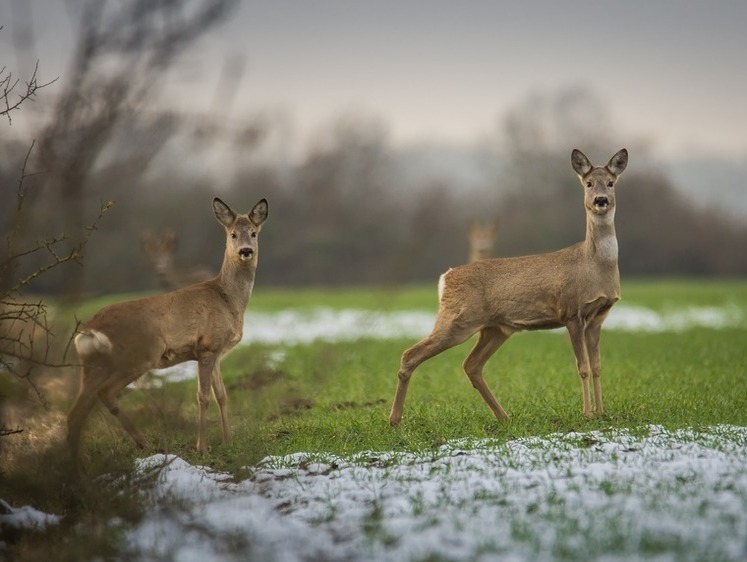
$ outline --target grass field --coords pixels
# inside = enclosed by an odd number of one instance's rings
[[[599,512],[599,523],[580,522],[569,506],[581,496],[527,492],[527,505],[484,484],[485,480],[514,486],[503,477],[511,471],[548,473],[573,472],[606,458],[605,477],[587,479],[593,492],[626,504],[644,502],[641,512],[646,518],[674,510],[693,484],[678,472],[658,496],[646,488],[636,489],[633,465],[621,465],[604,451],[620,454],[615,444],[625,442],[632,450],[677,451],[682,442],[697,443],[705,452],[721,449],[743,459],[747,421],[747,281],[624,281],[619,318],[602,335],[603,381],[606,415],[592,420],[582,416],[580,386],[567,334],[562,331],[526,333],[512,337],[486,365],[486,380],[512,419],[507,423],[497,423],[460,368],[473,340],[422,364],[412,378],[401,428],[392,430],[387,419],[401,353],[419,338],[407,335],[386,338],[386,320],[404,311],[418,312],[415,332],[436,313],[436,287],[324,290],[271,290],[259,282],[250,305],[245,338],[273,323],[280,333],[298,333],[293,342],[272,337],[237,347],[223,362],[234,440],[222,446],[216,406],[210,407],[209,454],[202,458],[195,451],[197,405],[195,380],[157,384],[154,376],[122,394],[121,404],[157,448],[191,464],[210,468],[283,504],[285,473],[272,473],[273,486],[261,488],[258,473],[291,470],[293,483],[301,482],[311,462],[327,466],[314,476],[330,490],[345,466],[377,471],[383,454],[390,466],[413,466],[454,457],[453,450],[482,451],[472,472],[484,474],[476,491],[457,500],[430,501],[427,490],[411,496],[409,509],[423,518],[403,523],[446,536],[501,512],[509,520],[501,535],[472,540],[470,549],[410,550],[384,520],[397,516],[386,494],[362,493],[363,513],[356,521],[368,553],[341,549],[339,558],[423,560],[464,560],[501,554],[516,558],[574,559],[594,557],[697,559],[691,540],[714,541],[729,530],[747,548],[747,518],[739,514],[698,534],[654,536],[635,527],[636,513],[599,539],[584,536],[612,523]],[[92,415],[84,439],[85,466],[90,474],[126,474],[143,455],[101,407]],[[32,498],[33,479],[17,461],[5,475],[19,487],[3,486],[0,497],[59,514],[66,509],[60,495]],[[357,339],[330,335],[307,343],[302,334],[318,327],[321,319],[355,333],[346,323],[384,323]],[[286,506],[290,518],[335,534],[340,516],[332,508],[312,516]],[[415,491],[426,478],[411,476],[378,479],[358,473],[360,487],[398,488],[410,481]],[[428,469],[442,486],[456,486],[457,469],[439,461]],[[737,501],[747,513],[745,476],[725,474]],[[522,442],[543,453],[529,465],[511,455]],[[118,548],[121,530],[94,541],[98,548]],[[746,552],[731,543],[712,559],[738,559]],[[77,315],[85,319],[105,301],[89,302]],[[122,506],[108,500],[107,507],[123,522]],[[640,463],[654,467],[665,461],[655,455]],[[719,446],[699,435],[725,435]],[[432,522],[447,517],[454,522],[447,530]],[[90,491],[82,509],[90,509],[96,495]],[[567,452],[591,450],[599,459]],[[330,559],[337,559],[337,550],[319,551]],[[240,539],[234,552],[248,552]],[[349,546],[356,542],[339,536],[336,540]],[[659,442],[650,435],[676,436]],[[577,464],[563,465],[567,453]],[[559,537],[546,545],[547,533]],[[38,453],[48,462],[53,452]],[[68,404],[56,402],[52,407],[61,410]],[[51,533],[50,544],[63,540]],[[701,470],[692,468],[695,483]]]

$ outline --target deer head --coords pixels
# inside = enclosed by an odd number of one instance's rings
[[[572,151],[571,161],[573,169],[577,173],[582,184],[585,188],[585,206],[588,214],[593,217],[603,217],[610,220],[614,218],[615,202],[615,186],[618,176],[625,170],[628,160],[628,153],[626,149],[621,149],[610,159],[606,166],[593,166],[587,157],[577,148]]]

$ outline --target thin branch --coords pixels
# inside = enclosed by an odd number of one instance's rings
[[[37,140],[33,139],[24,159],[21,169],[21,173],[18,184],[17,193],[17,212],[20,216],[24,199],[26,195],[26,189],[24,186],[24,181],[29,177],[37,174],[27,174],[26,171],[31,153]]]
[[[0,437],[3,437],[11,435],[18,434],[23,432],[23,429],[20,428],[12,429],[11,429],[4,426],[0,427]]]
[[[20,108],[23,103],[27,101],[33,101],[37,91],[52,84],[58,80],[57,78],[45,83],[39,84],[37,81],[37,76],[39,61],[37,60],[30,80],[26,84],[25,91],[21,92],[15,102],[11,102],[11,98],[14,91],[20,82],[20,79],[13,80],[12,73],[8,73],[4,78],[2,75],[5,71],[5,66],[0,72],[0,87],[2,90],[0,97],[5,107],[0,112],[0,116],[7,116],[9,124],[12,124],[11,112]]]

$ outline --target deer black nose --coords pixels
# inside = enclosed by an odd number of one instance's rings
[[[594,205],[600,207],[604,207],[608,206],[609,202],[608,198],[605,196],[596,196],[594,200]]]
[[[240,249],[239,252],[240,257],[245,258],[250,258],[254,254],[254,250],[251,248],[246,247]]]

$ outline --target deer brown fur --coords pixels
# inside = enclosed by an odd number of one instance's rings
[[[613,304],[621,297],[617,259],[618,251],[614,222],[616,180],[627,166],[628,152],[623,148],[613,156],[606,166],[593,166],[582,152],[573,149],[571,163],[583,186],[586,215],[586,236],[584,241],[564,249],[539,255],[482,260],[450,269],[439,279],[439,307],[436,322],[431,334],[404,352],[399,370],[397,387],[389,419],[392,426],[400,425],[408,385],[413,371],[426,360],[465,341],[479,331],[478,340],[463,364],[465,372],[498,420],[507,420],[508,416],[488,387],[483,377],[483,368],[486,362],[512,334],[521,331],[566,327],[569,333],[581,382],[584,415],[603,414],[601,382],[600,338],[601,326]],[[592,411],[589,386],[590,375],[593,382],[594,406]]]
[[[220,360],[241,340],[245,310],[253,289],[258,260],[258,234],[268,215],[268,202],[263,198],[246,214],[238,214],[216,197],[212,202],[215,216],[226,230],[226,246],[221,270],[214,279],[160,295],[110,305],[101,310],[80,329],[75,339],[75,346],[82,365],[82,370],[79,394],[68,415],[68,441],[73,459],[77,462],[81,432],[85,421],[96,401],[100,399],[132,437],[139,447],[147,447],[147,439],[118,407],[117,396],[124,387],[151,369],[167,367],[190,360],[198,361],[198,398],[199,410],[197,448],[200,452],[207,452],[206,431],[206,413],[212,389],[220,412],[224,442],[230,441],[230,430],[227,412],[227,397],[220,370]]]

